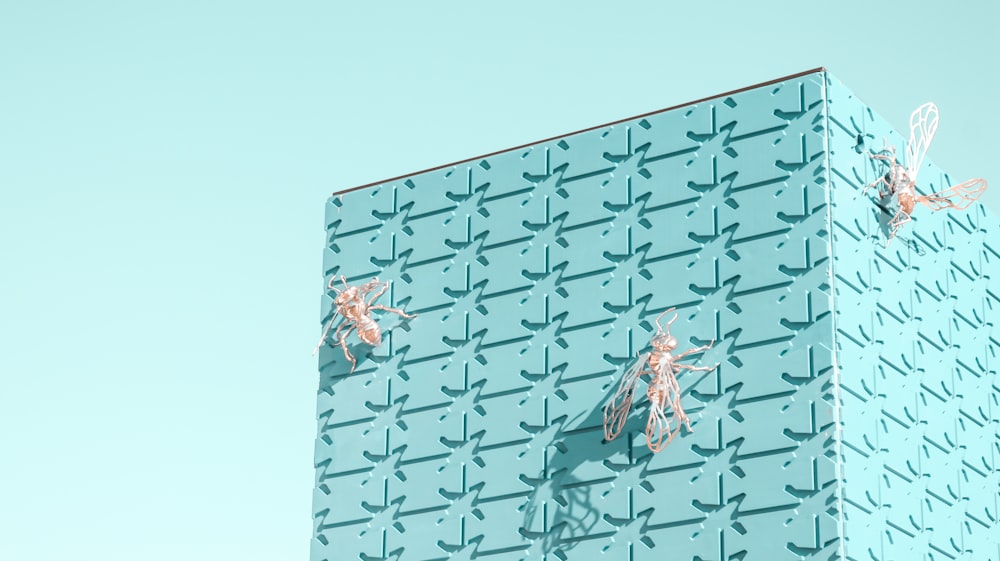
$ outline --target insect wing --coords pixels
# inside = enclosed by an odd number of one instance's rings
[[[675,436],[676,432],[671,430],[670,421],[665,412],[664,403],[662,402],[655,404],[651,404],[649,416],[645,430],[647,445],[652,452],[657,453],[663,450]]]
[[[666,365],[661,372],[657,372],[650,383],[649,393],[650,401],[650,412],[645,431],[648,446],[651,451],[658,453],[668,445],[679,432],[680,426],[672,428],[671,418],[667,416],[667,409],[671,410],[675,421],[680,422],[683,412],[679,407],[680,389],[672,370]]]
[[[610,441],[617,437],[623,428],[629,413],[635,395],[635,391],[642,374],[646,373],[645,367],[648,361],[649,353],[640,356],[637,362],[627,370],[622,379],[616,392],[604,409],[604,431],[606,440]]]
[[[917,108],[911,115],[910,122],[910,136],[906,150],[906,170],[910,180],[915,182],[917,175],[930,144],[936,132],[939,121],[939,114],[937,106],[931,101]]]
[[[987,183],[985,179],[975,178],[933,194],[918,197],[916,201],[936,211],[947,208],[959,210],[965,210],[980,197],[987,190]]]

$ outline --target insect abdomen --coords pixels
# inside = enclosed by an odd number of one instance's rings
[[[903,190],[898,193],[898,202],[901,210],[908,215],[912,214],[915,204],[915,200],[912,194],[906,190]]]
[[[376,322],[371,318],[367,316],[359,316],[357,323],[357,330],[359,339],[365,343],[373,346],[377,346],[381,344],[382,336],[381,330]]]

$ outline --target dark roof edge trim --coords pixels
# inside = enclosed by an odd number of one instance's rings
[[[445,164],[349,188],[334,192],[331,196],[338,196],[346,193],[371,187],[430,172],[448,168],[462,164],[491,157],[503,153],[544,143],[582,133],[607,127],[639,119],[680,108],[740,93],[811,74],[828,71],[825,67],[818,67],[812,69],[760,83],[706,97],[692,101],[594,126],[532,142]]]

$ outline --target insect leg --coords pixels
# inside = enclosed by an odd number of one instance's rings
[[[890,242],[896,235],[901,226],[911,221],[911,216],[901,210],[900,209],[888,224],[891,229],[888,239]]]
[[[375,290],[377,286],[378,289],[368,302],[368,305],[371,306],[377,298],[378,299],[387,289],[389,284],[387,281],[381,282],[376,279],[369,282],[366,286],[365,294]]]
[[[877,180],[867,185],[863,190],[862,194],[865,194],[869,188],[878,185],[878,193],[880,198],[886,198],[892,191],[892,184],[890,180],[886,179],[885,174]],[[883,184],[885,186],[885,190],[881,189]]]
[[[897,161],[895,154],[895,148],[892,146],[888,146],[883,150],[889,152],[889,154],[886,154],[869,152],[869,155],[872,159],[885,161],[890,163],[890,165],[895,165]]]
[[[355,358],[348,349],[346,342],[347,337],[354,328],[353,324],[352,326],[342,333],[338,341],[338,344],[342,349],[346,358],[352,363],[352,367],[349,373],[353,373],[356,367],[357,362]]]
[[[676,368],[681,368],[693,371],[704,371],[706,372],[715,370],[718,366],[718,363],[712,366],[696,366],[684,364],[675,363]]]
[[[890,144],[882,151],[888,151],[889,155],[869,152],[869,156],[873,159],[888,162],[890,171],[888,173],[891,175],[896,167],[897,161],[895,151],[895,147]],[[892,182],[883,175],[879,179],[867,185],[863,190],[862,194],[866,193],[868,189],[879,184],[878,190],[880,198],[884,198],[892,193]],[[886,188],[884,192],[880,184],[884,184]]]
[[[374,303],[387,289],[389,284],[387,281],[379,282],[375,279],[366,286],[365,294],[374,290],[377,285],[378,289],[370,299],[367,304],[368,310],[383,310],[398,314],[402,317],[410,319],[417,316],[415,315],[407,314],[400,309],[374,304]]]
[[[350,321],[345,319],[345,321],[340,324],[332,337],[336,340],[339,340],[343,329],[348,328],[352,328],[354,324]]]
[[[382,310],[390,312],[395,313],[405,318],[410,319],[416,317],[416,314],[408,314],[401,310],[402,309],[388,307],[380,305],[373,305],[368,308],[371,310]]]
[[[678,354],[679,355],[675,355],[673,360],[677,360],[686,356],[700,352],[703,352],[711,349],[715,341],[714,340],[707,345],[694,348],[688,350]]]

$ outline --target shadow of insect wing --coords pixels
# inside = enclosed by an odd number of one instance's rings
[[[642,375],[648,371],[644,369],[648,363],[649,353],[639,356],[638,361],[626,371],[615,393],[604,409],[604,432],[606,440],[613,440],[621,433],[631,408],[635,395],[635,390]]]
[[[918,197],[916,201],[936,211],[947,208],[959,210],[965,210],[985,192],[988,186],[986,180],[981,178],[975,178],[953,186],[949,188],[933,194]]]

